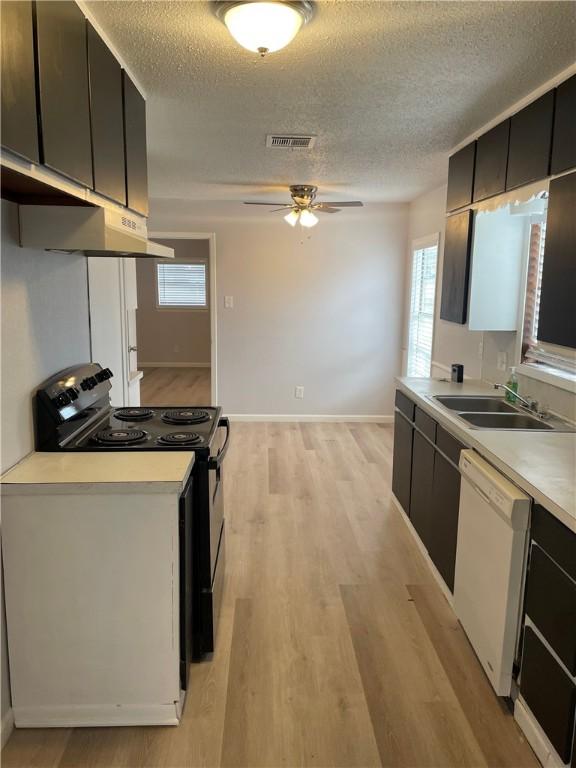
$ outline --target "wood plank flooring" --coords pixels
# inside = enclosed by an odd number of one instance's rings
[[[3,753],[3,768],[189,768],[198,766],[279,767],[321,766],[411,768],[535,768],[537,762],[508,710],[496,699],[451,609],[434,582],[401,517],[390,503],[392,429],[375,424],[318,424],[234,423],[231,448],[226,460],[227,578],[216,653],[211,661],[192,666],[191,685],[183,720],[178,728],[136,728],[15,731]]]
[[[140,389],[142,405],[162,405],[205,406],[211,404],[211,380],[210,368],[158,367],[160,368],[144,368]]]

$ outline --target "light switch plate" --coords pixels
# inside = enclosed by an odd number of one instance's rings
[[[225,296],[224,299],[224,307],[228,309],[232,309],[234,305],[234,301],[233,296]]]

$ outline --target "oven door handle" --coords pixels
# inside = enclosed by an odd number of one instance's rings
[[[216,457],[210,457],[208,463],[208,468],[211,470],[219,469],[226,454],[229,446],[230,430],[230,421],[228,417],[221,417],[218,423],[218,427],[224,427],[226,430],[226,436],[224,444],[218,453]]]

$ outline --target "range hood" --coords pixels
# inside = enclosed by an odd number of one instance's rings
[[[20,205],[19,209],[20,227],[20,246],[66,252],[82,251],[87,256],[110,256],[133,257],[174,258],[173,249],[148,240],[146,220],[125,210],[116,210],[100,207],[90,207],[39,205]]]

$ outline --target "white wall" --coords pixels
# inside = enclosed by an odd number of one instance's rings
[[[278,214],[243,208],[240,204],[207,204],[157,200],[152,202],[150,230],[212,232],[216,234],[216,268],[219,400],[228,414],[387,415],[393,412],[393,378],[400,370],[400,344],[408,205],[370,205],[364,209],[323,216],[315,229],[290,228]],[[304,400],[294,399],[294,387],[305,386]],[[234,309],[224,309],[224,295],[233,295]]]
[[[412,202],[409,207],[409,243],[414,240],[437,232],[441,232],[439,255],[434,338],[433,347],[433,377],[446,375],[445,368],[455,361],[465,366],[465,377],[504,382],[508,377],[508,373],[497,369],[498,352],[507,352],[508,366],[515,365],[516,332],[490,332],[470,331],[467,325],[459,325],[439,319],[445,222],[446,186],[443,185],[421,196]],[[520,391],[547,404],[554,410],[572,419],[576,419],[576,397],[565,390],[519,376]],[[407,325],[411,252],[409,246],[407,254],[407,268],[406,272],[403,347],[404,353],[407,346]]]
[[[17,244],[18,232],[18,210],[16,205],[2,201],[1,298],[2,341],[1,358],[2,365],[1,384],[1,467],[3,472],[33,449],[32,397],[36,386],[59,369],[90,359],[87,283],[85,258],[19,248]],[[2,626],[2,675],[1,712],[4,719],[10,705],[5,633]]]
[[[165,364],[176,363],[181,365],[186,363],[210,365],[211,353],[210,310],[188,309],[158,309],[157,304],[156,279],[156,259],[138,259],[137,263],[138,309],[136,314],[138,345],[138,364],[143,365],[157,362]],[[184,239],[168,240],[154,238],[154,240],[175,249],[175,259],[202,261],[206,263],[207,275],[207,292],[209,296],[209,240]]]

